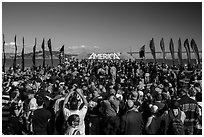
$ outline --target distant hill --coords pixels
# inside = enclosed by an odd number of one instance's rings
[[[43,58],[43,54],[42,51],[36,51],[36,55],[35,53],[36,59],[42,59]],[[58,59],[59,57],[59,51],[52,51],[53,57],[53,59]],[[31,53],[26,53],[24,54],[24,58],[27,59],[28,57],[28,59],[33,57],[33,52],[29,52]],[[13,53],[6,53],[6,58],[9,59],[10,57],[10,59],[14,58],[15,54]],[[49,51],[45,51],[45,58],[50,58],[50,52]],[[73,56],[77,56],[74,54],[65,54],[65,57]],[[21,53],[17,53],[17,58],[21,58]]]
[[[85,51],[87,52],[75,53],[68,53],[67,55],[65,51],[65,57],[70,57],[80,55],[78,54],[88,53],[90,54],[94,52],[95,51]],[[43,57],[42,58],[43,54],[42,51],[36,51],[36,59],[42,59]],[[53,55],[53,59],[58,59],[59,57],[59,51],[52,51]],[[29,53],[25,53],[24,56],[25,59],[31,59],[33,55],[33,53],[31,52]],[[15,53],[6,53],[6,57],[7,59],[11,59],[14,58]],[[145,53],[145,58],[148,59],[152,59],[152,54],[150,52],[146,52],[148,53]],[[139,59],[139,52],[133,52],[132,55],[134,58]],[[158,52],[156,54],[157,59],[162,59],[163,57],[162,53]],[[50,52],[46,50],[45,51],[45,58],[48,59],[50,58]],[[168,53],[166,53],[166,59],[172,59],[171,55],[168,51]],[[187,58],[187,55],[184,51],[182,54],[182,58],[185,59]],[[191,52],[191,58],[194,59],[195,59],[195,56],[193,52]],[[21,53],[17,53],[17,58],[21,59]],[[202,59],[202,52],[198,53],[200,54],[200,59]],[[175,59],[177,59],[177,56],[175,52]],[[129,54],[130,54],[130,52],[126,52]],[[104,52],[100,52],[98,53],[102,53]]]

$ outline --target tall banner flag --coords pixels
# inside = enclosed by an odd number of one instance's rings
[[[196,58],[198,64],[200,64],[200,60],[198,47],[197,46],[193,38],[191,41],[191,48],[192,48]]]
[[[6,61],[5,48],[5,44],[4,33],[3,35],[3,65],[2,68],[4,73],[5,71],[5,65]]]
[[[42,46],[41,46],[43,54],[43,68],[45,68],[45,42],[43,41],[45,41],[43,37],[43,39]]]
[[[24,66],[25,68],[24,61],[24,36],[23,38],[23,42],[22,55],[21,54],[22,58],[22,71],[24,71]]]
[[[60,50],[59,58],[60,64],[63,64],[64,62],[64,45],[63,45]]]
[[[153,57],[156,63],[156,57],[155,48],[154,39],[152,37],[152,40],[150,42],[150,49]]]
[[[165,47],[163,37],[160,42],[160,46],[163,53],[163,64],[165,61]]]
[[[17,53],[17,49],[16,38],[16,34],[14,39],[15,45],[15,54],[13,62],[13,69],[15,73],[16,71],[16,61]]]
[[[173,67],[175,65],[175,61],[174,50],[174,46],[172,38],[170,40],[169,50],[170,49],[171,54],[173,62]]]
[[[35,40],[35,44],[33,48],[33,59],[32,57],[33,64],[34,70],[35,68],[36,62],[35,61],[35,57],[36,45],[36,37]]]
[[[191,58],[190,47],[188,39],[187,38],[184,42],[184,46],[186,50],[188,62],[188,66],[190,66]]]
[[[146,57],[145,56],[145,45],[143,45],[140,49],[139,53],[139,57],[142,58]]]
[[[178,46],[178,62],[180,66],[181,68],[182,66],[182,48],[181,39],[179,37]]]
[[[48,47],[50,52],[51,58],[52,68],[53,66],[53,61],[52,50],[51,43],[51,39],[49,39],[47,43],[48,43]]]

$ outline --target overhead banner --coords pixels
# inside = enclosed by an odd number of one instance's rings
[[[90,59],[104,59],[108,60],[115,59],[120,59],[120,53],[109,53],[97,54],[93,53],[87,58]]]

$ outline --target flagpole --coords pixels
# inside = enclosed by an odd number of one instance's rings
[[[130,45],[130,54],[132,57],[132,47]]]
[[[15,52],[13,64],[13,69],[15,73],[16,71],[16,57],[17,51],[16,38],[16,34],[14,39],[15,45]]]
[[[43,68],[45,68],[45,48],[44,50],[45,46],[45,42],[44,44],[45,41],[43,37],[43,39],[42,46],[41,46],[43,54]]]
[[[181,70],[183,66],[182,57],[182,50],[181,39],[179,37],[178,46],[178,59],[180,67]]]
[[[51,39],[49,39],[48,42],[48,47],[50,52],[51,58],[51,62],[53,68],[53,63],[52,50],[51,43]]]
[[[5,72],[5,65],[6,61],[5,50],[5,44],[4,33],[3,36],[3,53],[4,57],[3,62],[3,72]]]
[[[24,71],[24,36],[23,38],[23,43],[22,56],[22,71]]]
[[[33,68],[35,71],[35,64],[36,66],[35,57],[36,45],[36,37],[35,39],[35,43],[33,49]]]
[[[175,66],[175,61],[174,50],[174,46],[172,38],[171,37],[169,47],[172,58],[173,66]]]

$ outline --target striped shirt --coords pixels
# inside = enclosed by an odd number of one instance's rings
[[[197,102],[186,95],[182,97],[179,101],[179,102],[182,112],[183,110],[186,115],[186,118],[184,122],[184,125],[189,126],[194,126],[196,123],[196,121],[199,115],[199,108]]]
[[[10,96],[8,95],[2,95],[2,122],[7,122],[10,117],[10,108],[8,104],[8,103],[10,100]]]

